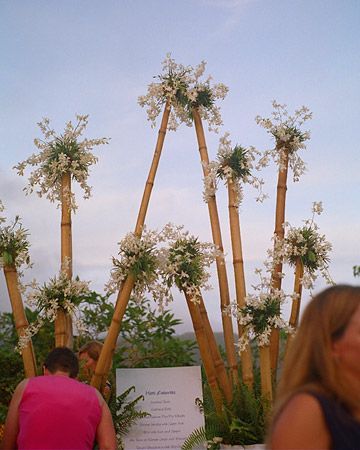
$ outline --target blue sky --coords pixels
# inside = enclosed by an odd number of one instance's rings
[[[111,137],[110,145],[95,150],[100,162],[92,169],[89,182],[93,187],[93,197],[85,202],[78,191],[79,210],[73,219],[74,256],[74,272],[83,279],[92,281],[91,287],[101,292],[111,270],[111,256],[116,254],[118,241],[134,227],[157,136],[157,129],[151,129],[144,110],[137,105],[137,97],[146,93],[147,86],[161,71],[161,63],[169,51],[178,63],[194,65],[207,60],[207,73],[229,87],[229,93],[221,105],[223,124],[220,135],[228,131],[234,144],[253,145],[261,151],[272,146],[269,136],[254,121],[256,115],[269,116],[273,99],[287,104],[290,112],[304,104],[313,111],[313,118],[308,124],[312,139],[301,155],[309,169],[297,184],[289,180],[286,217],[295,227],[310,216],[312,201],[323,201],[325,212],[316,220],[322,232],[333,245],[330,270],[335,281],[353,283],[352,266],[359,263],[360,214],[358,204],[360,177],[358,126],[360,115],[360,41],[359,37],[360,5],[358,1],[282,0],[154,0],[110,1],[0,0],[0,134],[0,198],[5,205],[8,219],[19,213],[30,233],[31,251],[34,268],[25,274],[26,279],[36,278],[42,283],[59,271],[60,211],[46,200],[22,194],[27,179],[17,176],[12,167],[36,151],[33,139],[41,135],[36,124],[44,116],[49,117],[58,132],[77,113],[90,115],[87,137]],[[147,218],[148,228],[160,228],[169,221],[180,224],[204,241],[210,241],[211,237],[206,205],[202,201],[202,174],[194,129],[183,126],[167,135]],[[277,172],[273,164],[262,172],[270,198],[263,206],[254,201],[255,193],[246,188],[240,212],[248,292],[255,281],[253,269],[261,266],[273,232]],[[223,187],[217,195],[231,292],[233,297],[232,268],[228,228],[226,194]],[[220,327],[217,282],[214,276],[213,289],[205,298],[214,329]],[[183,329],[190,329],[184,300],[179,295],[173,306],[175,314],[184,320]],[[215,159],[219,135],[206,134],[210,159]],[[2,274],[0,280],[0,308],[9,310],[9,302]],[[291,290],[292,276],[290,270],[285,285]],[[319,280],[317,290],[324,288],[324,281]]]

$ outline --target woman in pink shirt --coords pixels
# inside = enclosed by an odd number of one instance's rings
[[[11,401],[6,421],[2,449],[7,450],[13,449],[26,450],[92,450],[96,441],[101,450],[116,450],[116,437],[111,414],[107,405],[100,393],[92,387],[79,382],[75,380],[79,367],[77,357],[70,349],[59,347],[50,352],[44,364],[44,375],[24,380],[17,386]]]

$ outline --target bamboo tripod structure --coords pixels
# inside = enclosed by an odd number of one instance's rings
[[[230,316],[222,314],[222,321],[227,359],[231,375],[231,379],[234,385],[238,383],[238,372],[237,361],[234,343],[234,336],[232,320]],[[216,263],[220,295],[220,307],[222,313],[230,304],[230,299],[227,275],[225,262],[223,257],[216,257]],[[223,247],[218,213],[215,195],[208,201],[208,207],[213,238],[213,242],[218,249],[223,252]],[[204,132],[201,118],[197,109],[193,108],[192,112],[195,126],[199,149],[200,157],[202,163],[209,164],[209,160]],[[208,169],[203,165],[204,176],[208,176]]]
[[[276,204],[275,223],[275,229],[274,234],[280,239],[284,238],[285,208],[286,200],[288,167],[289,159],[288,150],[284,150],[283,167],[279,168],[278,176]],[[270,343],[271,367],[272,372],[275,379],[279,353],[279,333],[278,329],[273,329],[271,334]],[[282,271],[282,261],[279,261],[274,268],[271,279],[271,285],[272,289],[281,289],[282,279],[280,275]]]
[[[90,384],[98,389],[105,383],[111,365],[112,358],[115,350],[117,338],[120,332],[122,322],[129,299],[135,283],[134,277],[130,273],[127,277],[118,293],[116,304],[112,320],[96,367]],[[139,237],[141,237],[146,215],[155,178],[159,162],[167,129],[171,107],[169,103],[166,103],[163,114],[153,158],[146,183],[139,211],[134,234]]]
[[[227,188],[228,186],[228,202],[229,216],[233,262],[235,282],[236,298],[238,307],[241,308],[245,306],[246,289],[242,248],[238,205],[236,201],[236,195],[231,183],[228,179]],[[248,345],[246,349],[240,355],[241,360],[242,376],[243,381],[247,386],[251,388],[254,380],[253,371],[252,355],[250,346]],[[238,332],[240,338],[244,331],[242,326],[238,323]]]
[[[71,176],[70,171],[62,175],[61,184],[61,271],[65,273],[68,279],[72,280],[72,234],[71,211]],[[55,346],[58,347],[66,346],[72,349],[73,343],[72,317],[69,314],[65,312],[63,308],[58,308],[55,323]]]
[[[14,265],[5,265],[3,268],[13,313],[16,330],[19,337],[23,335],[26,329],[29,325],[26,316],[20,291],[18,285],[18,276],[16,268]],[[32,341],[29,340],[25,348],[22,349],[22,356],[25,374],[26,379],[37,375],[36,362]]]

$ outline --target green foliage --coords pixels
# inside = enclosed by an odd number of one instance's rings
[[[254,332],[257,335],[261,335],[268,328],[269,324],[269,319],[280,315],[280,303],[278,298],[274,297],[267,297],[264,301],[260,308],[257,304],[247,304],[240,310],[245,317],[248,316],[252,318],[251,321]]]
[[[155,308],[151,308],[149,300],[144,299],[138,302],[130,300],[122,324],[120,335],[124,342],[117,349],[114,360],[114,365],[121,367],[131,367],[135,368],[148,367],[165,367],[188,366],[194,364],[194,357],[193,353],[196,346],[196,342],[189,340],[183,340],[175,336],[175,327],[181,323],[180,319],[175,319],[173,314],[168,309],[159,314]]]
[[[228,167],[232,170],[234,180],[235,179],[243,179],[251,175],[249,164],[249,154],[248,150],[236,144],[231,153],[219,158],[220,166],[217,172],[217,176],[222,179],[227,178],[223,168]]]
[[[139,419],[149,416],[150,414],[138,409],[138,403],[145,398],[141,395],[130,401],[126,399],[132,391],[135,391],[135,387],[133,386],[126,390],[121,394],[110,401],[109,406],[113,418],[118,444],[118,448],[124,449],[122,439],[129,431],[131,427]]]
[[[354,277],[360,277],[360,266],[355,266],[357,265],[353,266],[353,273]]]
[[[182,450],[191,450],[197,445],[206,442],[209,449],[216,450],[220,448],[220,442],[231,445],[247,445],[262,442],[264,438],[267,413],[270,406],[267,401],[262,398],[260,392],[259,380],[257,379],[253,392],[245,384],[241,383],[234,390],[232,404],[223,406],[223,410],[220,415],[216,413],[211,394],[208,384],[205,381],[203,389],[204,396],[203,401],[197,399],[196,403],[205,417],[205,428],[200,428],[193,431],[183,444]]]

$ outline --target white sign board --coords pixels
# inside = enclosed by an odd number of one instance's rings
[[[144,395],[144,400],[138,403],[140,409],[151,414],[151,416],[141,419],[135,424],[124,438],[125,450],[179,450],[184,441],[194,429],[204,425],[204,418],[195,404],[196,397],[202,399],[202,387],[200,366],[193,366],[189,367],[163,368],[129,369],[116,369],[116,376],[117,396],[131,386],[135,386],[135,391],[129,399],[132,399],[140,395]]]

